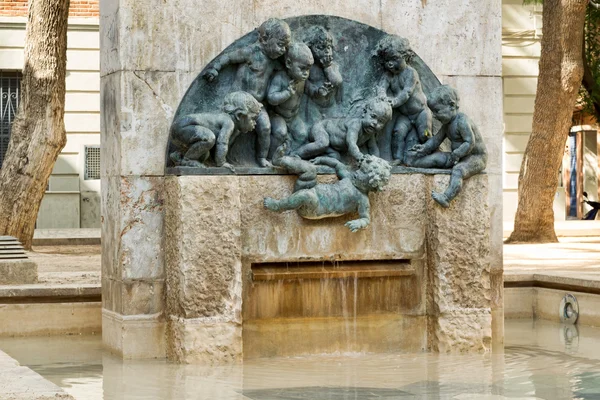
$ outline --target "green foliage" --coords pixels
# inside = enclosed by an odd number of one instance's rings
[[[541,4],[543,4],[543,0],[523,0],[523,5]]]

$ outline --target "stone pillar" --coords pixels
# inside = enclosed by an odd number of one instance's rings
[[[478,175],[465,181],[461,194],[453,201],[447,210],[434,204],[428,208],[427,254],[428,258],[428,302],[429,330],[428,334],[429,348],[434,351],[445,352],[473,352],[490,350],[491,341],[491,317],[489,215],[487,204],[487,175]],[[433,180],[433,190],[440,192],[448,186],[449,177],[437,175]]]
[[[175,34],[177,23],[173,23],[175,10],[161,1],[152,1],[143,4],[132,0],[106,0],[101,3],[101,113],[102,255],[103,341],[106,347],[125,358],[161,358],[165,356],[164,288],[165,284],[164,255],[162,248],[165,155],[169,126],[178,103],[202,64],[202,58],[195,64],[182,62],[182,57],[173,44],[166,44],[169,37],[183,45],[183,33]],[[188,42],[196,41],[189,37]]]
[[[165,242],[167,262],[171,269],[167,273],[168,281],[167,306],[168,328],[167,353],[170,360],[182,363],[196,362],[206,364],[240,361],[242,356],[242,258],[240,197],[238,177],[209,176],[199,180],[192,177],[180,178],[173,176],[167,178],[167,200]]]

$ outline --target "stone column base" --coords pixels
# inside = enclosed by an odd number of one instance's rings
[[[168,341],[167,356],[169,360],[181,363],[216,364],[222,364],[242,361],[242,325],[234,322],[221,321],[215,318],[198,318],[188,319],[170,316],[168,323]]]
[[[164,358],[166,353],[165,350],[165,333],[166,325],[162,314],[146,315],[138,315],[124,316],[108,310],[102,309],[102,337],[105,348],[125,359],[135,359]]]
[[[436,316],[431,316],[430,322],[429,341],[431,350],[444,353],[477,352],[483,352],[490,351],[492,338],[491,325],[492,317],[490,309],[472,309],[464,308],[447,311]]]

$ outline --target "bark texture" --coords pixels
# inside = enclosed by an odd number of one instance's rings
[[[544,0],[543,19],[544,28],[541,43],[541,55],[539,65],[539,74],[534,111],[532,131],[521,166],[519,178],[518,201],[514,230],[507,242],[530,242],[541,243],[557,241],[554,226],[553,200],[558,186],[558,173],[562,158],[565,143],[571,124],[572,115],[583,75],[583,33],[586,10],[589,0]]]
[[[18,112],[12,126],[10,141],[4,162],[0,172],[0,235],[8,235],[16,237],[23,243],[24,247],[30,249],[38,212],[51,172],[59,154],[66,143],[66,135],[64,123],[66,53],[69,0],[30,0],[25,42],[23,78],[21,84],[21,97]]]

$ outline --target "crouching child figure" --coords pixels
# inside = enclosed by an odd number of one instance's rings
[[[461,190],[464,180],[484,171],[487,161],[487,151],[478,128],[467,115],[459,111],[459,96],[456,90],[446,85],[442,85],[433,90],[428,99],[428,104],[433,113],[433,116],[441,122],[442,126],[438,133],[423,144],[416,144],[409,151],[407,157],[407,164],[412,167],[425,168],[438,168],[451,169],[451,176],[449,187],[442,193],[432,191],[432,198],[443,207],[449,207],[450,202],[456,197]],[[439,147],[446,137],[450,140],[451,148],[450,152],[439,151]]]
[[[308,219],[319,219],[333,217],[337,217],[348,214],[358,212],[360,218],[348,221],[345,225],[353,232],[366,228],[370,223],[370,210],[369,193],[380,191],[389,181],[391,173],[391,167],[388,162],[378,157],[370,155],[364,155],[359,162],[358,169],[352,170],[336,159],[328,157],[318,157],[308,162],[297,157],[283,156],[278,160],[278,164],[284,167],[290,172],[298,175],[293,194],[286,198],[278,200],[268,197],[264,199],[264,207],[272,211],[281,212],[289,210],[296,210],[301,217]],[[334,168],[339,179],[336,183],[325,184],[317,182],[317,169],[315,164],[325,165]]]
[[[171,137],[175,150],[170,153],[171,160],[177,165],[192,167],[205,167],[204,163],[209,157],[214,146],[214,159],[216,167],[225,167],[234,172],[234,167],[227,162],[226,158],[231,145],[241,133],[246,133],[255,129],[257,119],[263,107],[253,96],[245,92],[239,91],[225,96],[221,112],[191,114],[183,116],[175,120],[171,128]]]

